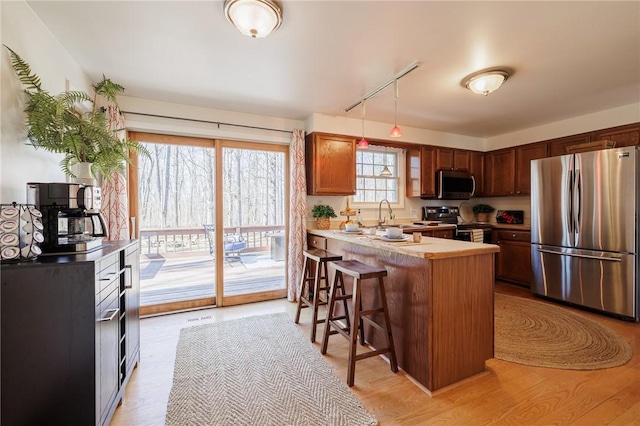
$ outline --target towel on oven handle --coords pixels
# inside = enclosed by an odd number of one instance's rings
[[[484,231],[481,229],[472,229],[470,230],[471,234],[471,242],[482,243],[483,243],[484,235]]]

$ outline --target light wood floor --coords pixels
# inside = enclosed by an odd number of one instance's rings
[[[377,357],[359,361],[356,366],[356,383],[352,389],[368,410],[376,416],[382,425],[458,424],[462,425],[505,424],[521,425],[528,424],[544,425],[555,424],[603,425],[608,424],[621,425],[640,424],[640,325],[580,311],[584,315],[608,326],[622,335],[633,345],[634,356],[626,365],[608,370],[580,371],[548,369],[524,366],[493,359],[487,361],[487,372],[452,388],[430,397],[415,386],[402,372],[393,375],[384,359]],[[145,319],[141,322],[141,363],[134,373],[128,386],[125,402],[116,410],[111,426],[163,425],[168,397],[171,388],[176,346],[180,328],[265,313],[286,312],[294,318],[296,305],[283,299],[240,306],[217,308]],[[326,360],[341,378],[346,379],[347,341],[339,336],[332,336]],[[530,298],[528,290],[497,282],[495,291]],[[309,336],[309,309],[303,311],[300,328]],[[323,331],[319,325],[320,340]]]

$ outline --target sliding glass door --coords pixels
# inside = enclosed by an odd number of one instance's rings
[[[288,203],[286,180],[288,173],[286,147],[270,146],[229,142],[225,142],[222,147],[221,160],[221,219],[223,223],[224,235],[222,243],[224,250],[225,261],[231,267],[222,268],[224,305],[243,303],[286,296],[285,276],[286,272],[286,222]]]
[[[131,133],[131,137],[144,145],[152,155],[135,159],[136,164],[130,171],[130,211],[141,246],[141,313],[145,315],[215,305],[219,306],[286,297],[286,240],[288,147],[140,133]]]

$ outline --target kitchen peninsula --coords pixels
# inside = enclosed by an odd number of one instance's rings
[[[384,242],[379,235],[353,235],[335,230],[309,230],[309,246],[326,249],[347,259],[355,259],[367,264],[387,268],[388,276],[385,280],[385,288],[399,366],[428,391],[432,392],[484,371],[486,360],[493,357],[494,345],[494,254],[499,251],[499,246],[438,238],[422,237],[420,244],[412,241]],[[366,341],[374,347],[385,344],[384,337],[365,324]],[[363,297],[365,305],[372,305],[376,303],[364,288]],[[349,293],[352,284],[345,276],[345,284]]]

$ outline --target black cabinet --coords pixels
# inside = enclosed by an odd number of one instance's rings
[[[133,261],[133,254],[138,252],[138,241],[108,243],[105,248],[88,254],[69,256],[42,256],[34,261],[3,265],[0,277],[1,293],[0,335],[2,348],[1,365],[1,425],[37,425],[48,424],[81,425],[108,425],[118,403],[121,399],[131,371],[139,360],[139,332],[127,332],[127,316],[120,313],[128,307],[130,323],[138,326],[137,307],[129,306],[137,301],[136,296],[127,300],[125,286],[129,283],[139,286],[137,259]],[[126,253],[131,253],[132,268],[125,268]],[[129,354],[121,349],[128,346],[132,349]],[[121,370],[122,364],[129,367]],[[129,279],[124,279],[130,271]]]

